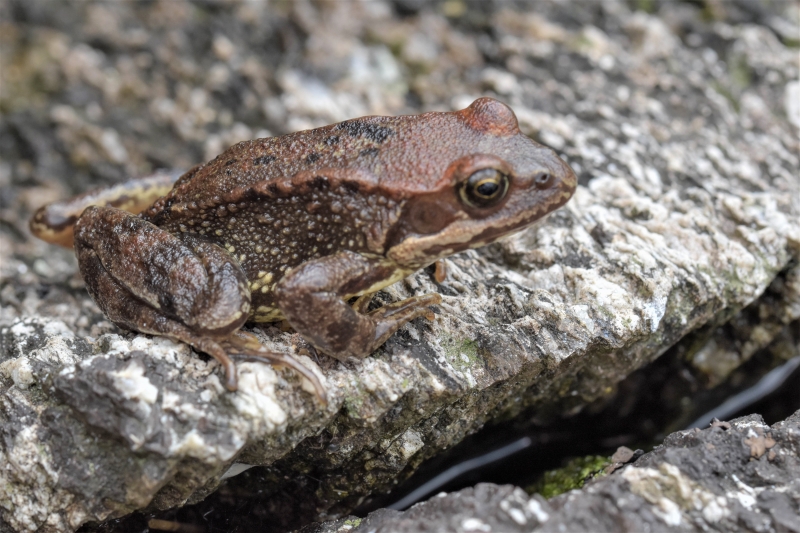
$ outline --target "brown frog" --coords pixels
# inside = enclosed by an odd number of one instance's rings
[[[574,172],[551,150],[522,135],[512,109],[492,98],[480,98],[463,111],[392,117],[366,117],[308,131],[238,143],[208,163],[197,166],[179,177],[159,176],[87,194],[41,208],[31,220],[31,231],[44,240],[69,246],[73,239],[81,273],[92,297],[111,321],[124,328],[178,339],[214,357],[224,367],[226,388],[237,390],[234,360],[263,361],[289,366],[311,380],[322,400],[326,395],[315,375],[289,355],[270,351],[240,329],[246,323],[285,320],[317,350],[341,360],[362,359],[382,345],[401,326],[418,317],[434,318],[429,306],[442,302],[438,293],[417,296],[367,312],[371,294],[450,254],[484,245],[522,229],[566,203],[577,187]]]

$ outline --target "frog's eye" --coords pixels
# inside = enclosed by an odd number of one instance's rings
[[[478,207],[480,208],[493,206],[505,197],[509,186],[509,176],[493,168],[484,168],[473,173],[460,187],[460,196],[463,202],[472,207]]]

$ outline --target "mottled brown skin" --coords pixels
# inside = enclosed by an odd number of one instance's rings
[[[253,336],[238,331],[245,322],[285,320],[318,350],[341,360],[365,358],[404,324],[417,317],[432,316],[428,306],[441,302],[439,294],[422,295],[366,312],[370,294],[450,254],[483,245],[524,228],[564,204],[573,194],[577,182],[571,169],[551,151],[521,134],[511,108],[491,98],[480,98],[464,111],[393,117],[365,117],[309,131],[239,143],[205,165],[199,165],[179,178],[170,191],[137,216],[111,206],[113,193],[94,193],[42,208],[31,222],[32,231],[46,240],[64,244],[74,219],[74,243],[82,275],[93,298],[112,321],[125,328],[179,339],[215,357],[225,367],[228,389],[236,389],[236,374],[232,359],[267,360],[294,368],[314,382],[321,399],[325,394],[314,374],[287,355],[266,351]],[[437,268],[436,279],[442,279],[445,271]],[[131,188],[117,187],[128,197]],[[144,187],[152,196],[155,186]],[[352,307],[347,301],[359,295]]]

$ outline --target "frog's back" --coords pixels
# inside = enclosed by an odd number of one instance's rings
[[[256,194],[262,197],[275,197],[293,194],[293,188],[309,186],[316,172],[321,176],[336,170],[334,180],[347,182],[348,186],[372,189],[377,188],[398,198],[426,191],[436,186],[450,163],[470,153],[481,152],[492,153],[491,133],[470,123],[470,109],[458,112],[430,112],[425,114],[393,117],[371,116],[346,121],[338,124],[276,137],[246,141],[233,146],[208,163],[194,168],[181,178],[170,193],[152,206],[144,215],[152,221],[190,215],[194,207],[213,208],[235,202],[249,194]],[[167,214],[180,204],[180,213]]]

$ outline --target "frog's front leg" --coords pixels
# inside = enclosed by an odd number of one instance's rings
[[[297,267],[284,276],[275,287],[276,302],[292,327],[302,335],[317,349],[344,362],[352,357],[361,359],[373,352],[404,324],[420,316],[433,317],[428,306],[441,303],[441,296],[434,293],[411,298],[379,308],[368,314],[362,313],[363,305],[349,306],[346,300],[353,296],[371,292],[385,285],[385,280],[393,278],[397,268],[385,259],[366,257],[354,252],[344,251],[336,254],[309,261]]]
[[[227,389],[236,391],[237,381],[234,359],[266,362],[292,367],[311,381],[324,402],[325,391],[313,373],[286,355],[268,351],[253,337],[238,331],[248,318],[250,309],[250,293],[245,275],[238,263],[221,247],[190,234],[173,235],[128,212],[113,208],[96,206],[87,208],[76,224],[74,232],[75,247],[81,273],[92,297],[108,318],[121,327],[146,333],[167,336],[180,340],[216,358],[225,370]]]

